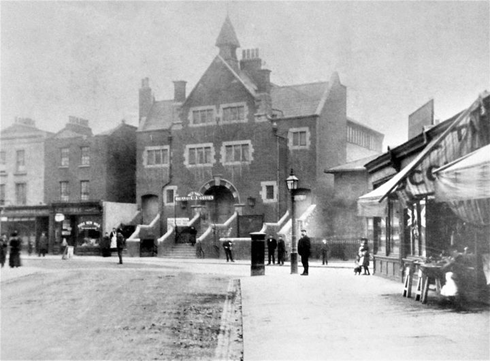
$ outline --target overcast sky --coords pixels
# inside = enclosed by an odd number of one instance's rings
[[[259,48],[261,57],[271,71],[271,80],[280,86],[328,80],[334,71],[338,71],[342,83],[347,86],[349,116],[385,134],[385,147],[398,145],[407,140],[408,115],[429,100],[434,98],[436,119],[444,120],[470,105],[483,90],[490,90],[489,1],[337,2],[322,1],[198,2],[167,1],[143,2],[114,1],[110,2],[9,2],[1,1],[1,116],[2,128],[12,124],[16,116],[33,118],[40,129],[57,132],[65,125],[70,115],[88,119],[95,134],[113,128],[124,118],[128,124],[138,125],[138,91],[143,77],[148,77],[157,100],[173,98],[173,80],[186,80],[188,95],[218,52],[215,42],[228,11],[242,48]]]

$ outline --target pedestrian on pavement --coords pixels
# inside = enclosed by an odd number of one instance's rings
[[[447,297],[451,303],[452,303],[456,310],[460,311],[465,309],[466,297],[466,291],[464,287],[466,283],[465,276],[466,275],[465,270],[464,257],[458,250],[456,246],[450,246],[449,251],[449,257],[446,261],[446,264],[441,267],[441,271],[445,274],[445,283],[441,289],[441,295]]]
[[[9,266],[12,268],[21,266],[20,251],[21,253],[21,241],[19,237],[18,238],[18,233],[19,232],[16,231],[12,232],[9,244],[10,244],[10,249]]]
[[[123,250],[124,246],[125,240],[123,236],[122,232],[120,229],[117,231],[116,240],[116,244],[117,252],[119,259],[119,264],[123,264],[122,257]]]
[[[2,268],[3,268],[6,260],[8,244],[7,238],[6,234],[2,234],[0,238],[0,263]]]
[[[301,261],[304,269],[303,273],[300,275],[308,275],[309,269],[309,264],[308,260],[310,255],[311,249],[311,244],[310,239],[307,235],[307,233],[306,229],[302,229],[301,232],[301,237],[299,241],[298,242],[298,253],[301,257]]]
[[[364,272],[363,274],[366,275],[370,275],[369,267],[370,259],[369,249],[368,242],[367,238],[361,238],[361,243],[360,247],[358,251],[358,262]]]
[[[112,251],[116,250],[117,246],[117,232],[116,228],[113,228],[112,233],[111,231],[109,238],[110,236],[110,247],[111,251]]]
[[[232,252],[233,244],[231,240],[225,240],[223,244],[223,248],[224,248],[227,260],[228,263],[231,259],[231,262],[234,262]]]
[[[38,254],[39,258],[42,254],[44,258],[48,250],[48,240],[45,232],[42,232],[41,236],[39,240],[39,252]]]
[[[29,236],[28,241],[27,247],[28,255],[30,256],[32,255],[33,249],[33,245],[32,241]]]
[[[196,246],[196,254],[198,258],[204,259],[205,257],[204,251],[202,245],[202,243],[200,239],[197,239]]]
[[[100,244],[102,257],[110,257],[111,255],[110,244],[111,242],[110,237],[108,232],[105,232],[105,234]]]
[[[328,265],[328,258],[329,246],[326,239],[323,239],[322,242],[321,252],[322,254],[322,265]]]
[[[275,250],[277,247],[277,243],[276,239],[273,238],[271,234],[270,233],[267,240],[268,254],[268,265],[270,265],[272,259],[272,263],[275,264]]]
[[[278,264],[282,266],[284,263],[284,261],[286,249],[284,240],[282,236],[279,236],[278,239]]]
[[[68,249],[68,244],[66,240],[66,238],[63,238],[61,245],[62,259],[65,260],[67,259]]]

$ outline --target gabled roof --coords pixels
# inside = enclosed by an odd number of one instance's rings
[[[285,86],[279,86],[275,85],[271,87],[271,91],[272,105],[273,109],[281,110],[283,114],[279,117],[284,118],[299,117],[303,116],[316,115],[320,103],[325,92],[328,88],[329,84],[328,82],[318,82],[314,83]]]
[[[128,127],[132,128],[137,129],[137,127],[127,124],[126,124],[124,120],[122,122],[114,128],[107,130],[96,135],[99,136],[109,136],[115,133],[115,132],[123,127]]]
[[[163,100],[154,102],[146,119],[139,124],[138,131],[146,131],[168,129],[170,128],[173,122],[174,117],[176,116],[175,111],[174,100]]]

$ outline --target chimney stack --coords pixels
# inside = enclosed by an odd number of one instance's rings
[[[153,96],[152,91],[149,85],[149,78],[147,77],[142,80],[142,84],[139,90],[139,122],[141,122],[143,118],[146,118],[153,104],[154,100]]]
[[[181,81],[173,81],[174,85],[174,101],[179,103],[183,103],[185,101],[186,97],[186,81],[185,81],[179,80]]]

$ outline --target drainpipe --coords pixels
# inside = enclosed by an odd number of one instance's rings
[[[173,176],[172,171],[173,171],[172,162],[172,150],[173,138],[172,134],[169,134],[168,138],[169,144],[169,172],[168,181],[162,186],[160,196],[161,194],[162,199],[161,204],[161,218],[163,221],[164,201],[164,196],[163,192],[165,188],[166,187],[172,183]],[[163,234],[163,222],[160,222],[160,234]],[[171,128],[170,126],[170,130],[171,132]]]

